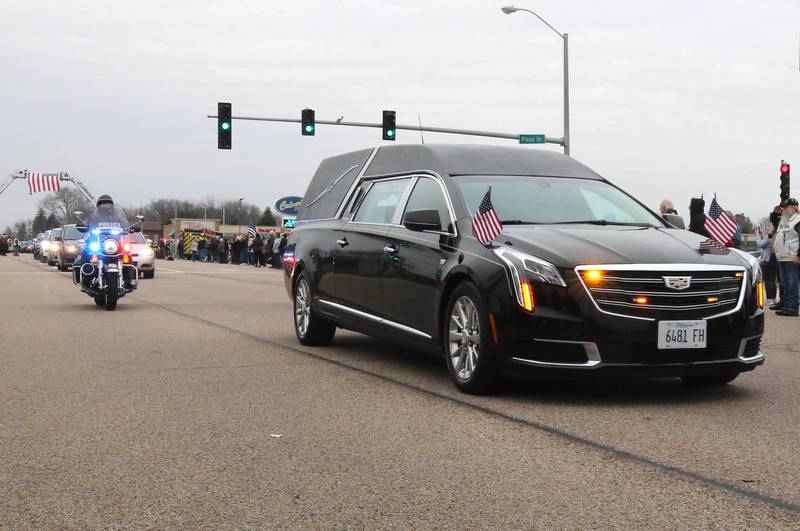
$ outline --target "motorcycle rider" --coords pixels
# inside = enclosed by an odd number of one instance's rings
[[[128,227],[128,220],[124,210],[120,207],[116,206],[111,196],[106,193],[98,197],[95,210],[90,217],[88,225],[88,234],[91,235],[93,229],[117,229],[121,231],[127,231]],[[84,249],[81,260],[81,264],[91,261],[91,253]],[[93,277],[85,280],[90,283]],[[123,238],[119,238],[121,245]],[[125,280],[130,281],[127,277]]]

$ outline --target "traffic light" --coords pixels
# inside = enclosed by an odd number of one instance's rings
[[[790,165],[787,163],[782,161],[780,168],[780,198],[782,203],[791,197],[790,194]]]
[[[219,102],[217,115],[218,119],[218,149],[231,149],[232,137],[232,121],[231,117],[232,113],[232,107],[230,103]]]
[[[302,110],[301,115],[301,134],[304,136],[315,136],[315,110],[306,108]]]
[[[383,110],[382,131],[382,136],[383,140],[389,140],[394,141],[396,138],[396,115],[395,111],[391,111]]]

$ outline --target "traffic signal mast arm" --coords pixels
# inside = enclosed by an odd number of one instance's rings
[[[403,130],[418,131],[462,135],[519,140],[520,134],[497,132],[478,130],[423,126],[415,125],[403,125],[397,124],[394,129]],[[354,127],[383,128],[383,123],[316,120],[316,124]],[[302,119],[260,117],[232,116],[231,120],[264,121],[269,122],[302,123]],[[545,136],[545,142],[560,145],[564,145],[564,139],[560,137]],[[207,115],[207,118],[213,119],[217,119],[217,115]]]

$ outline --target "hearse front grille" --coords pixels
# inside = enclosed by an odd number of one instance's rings
[[[701,319],[729,311],[736,307],[742,294],[745,274],[743,269],[663,269],[613,269],[613,265],[606,269],[602,266],[579,267],[577,271],[590,296],[602,311],[630,317],[657,319]]]

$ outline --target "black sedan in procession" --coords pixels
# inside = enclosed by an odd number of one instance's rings
[[[332,342],[337,326],[443,354],[454,383],[465,393],[489,393],[501,376],[513,377],[538,372],[616,373],[679,377],[691,384],[724,384],[763,363],[760,342],[763,331],[764,289],[758,262],[746,253],[708,254],[699,248],[704,238],[675,227],[584,165],[567,156],[533,149],[459,145],[397,145],[359,151],[324,159],[311,182],[283,257],[287,292],[293,300],[296,336],[303,345],[324,345]],[[481,244],[470,230],[474,213],[490,187],[492,203],[504,227],[489,247]]]

